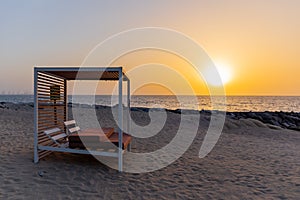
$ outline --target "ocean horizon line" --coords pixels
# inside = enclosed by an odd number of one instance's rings
[[[205,94],[197,95],[181,95],[157,94],[140,94],[136,95],[130,95],[133,96],[170,96],[174,97],[179,96],[193,96],[202,97],[200,96],[207,97],[224,97],[222,96],[229,97],[300,97],[300,95],[203,95]],[[100,94],[93,95],[91,94],[78,94],[74,95],[70,94],[67,96],[118,96],[118,95]],[[0,96],[34,96],[34,94],[0,94]],[[127,95],[122,95],[125,96]]]
[[[219,110],[236,111],[269,111],[300,112],[300,96],[225,96],[227,97],[219,96],[209,96],[201,95],[197,96],[187,95],[178,96],[166,95],[132,95],[130,99],[131,107],[140,107],[153,108],[158,107],[175,110],[178,109],[201,110]],[[92,105],[99,105],[110,106],[118,104],[118,95],[68,95],[68,102]],[[0,95],[0,102],[27,103],[34,103],[34,95]],[[127,98],[124,94],[122,103],[127,104]]]

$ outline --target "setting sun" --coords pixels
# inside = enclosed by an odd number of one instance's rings
[[[228,83],[232,80],[233,76],[232,70],[231,69],[228,65],[224,63],[220,63],[216,62],[215,65],[218,71],[223,84],[224,84],[224,85]]]
[[[214,67],[210,67],[206,68],[203,72],[203,74],[207,82],[207,84],[209,84],[213,86],[217,86],[225,85],[231,81],[233,76],[232,75],[232,71],[230,67],[227,64],[223,63],[216,62],[214,63],[215,69]],[[219,74],[219,78],[218,76]]]

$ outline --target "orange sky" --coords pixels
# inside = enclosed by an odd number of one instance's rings
[[[196,1],[142,1],[128,1],[93,2],[89,3],[81,1],[63,1],[59,4],[50,1],[4,2],[0,8],[0,64],[0,93],[32,93],[32,65],[80,65],[87,54],[94,46],[108,37],[121,31],[139,27],[159,27],[172,29],[180,32],[190,37],[203,47],[211,58],[215,61],[226,64],[232,72],[230,81],[225,86],[227,95],[300,95],[300,36],[300,1],[296,0],[251,1],[231,0]],[[151,63],[158,63],[167,65],[175,70],[188,80],[196,94],[207,94],[207,89],[203,81],[184,60],[167,54],[145,51],[129,54],[121,58],[114,63],[125,67],[129,70],[140,64]],[[168,94],[167,89],[160,89],[156,86],[149,86],[139,89],[136,94]],[[173,83],[172,87],[180,88],[181,80],[174,80],[166,74],[165,77]]]

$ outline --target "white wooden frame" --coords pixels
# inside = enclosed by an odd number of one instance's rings
[[[123,72],[122,67],[65,67],[61,66],[45,67],[39,67],[35,66],[34,69],[34,162],[38,163],[39,159],[45,156],[54,151],[59,152],[63,152],[83,154],[90,154],[98,156],[103,156],[118,157],[118,170],[122,172],[123,166],[123,156],[124,150],[122,149],[123,137],[122,131],[123,129],[123,81],[127,81],[127,101],[128,111],[127,130],[129,134],[130,132],[130,81],[127,76]],[[67,83],[68,79],[64,77],[58,76],[51,73],[56,72],[66,72],[77,72],[81,71],[86,72],[118,72],[119,76],[117,81],[119,89],[118,93],[119,97],[118,102],[118,123],[119,127],[118,129],[119,139],[118,144],[119,142],[118,153],[98,151],[93,151],[74,149],[39,144],[39,132],[39,104],[38,97],[39,99],[38,82],[38,72],[48,74],[54,77],[64,79],[64,90],[65,116],[68,116],[68,110],[67,93],[66,95],[67,87]],[[43,155],[40,155],[39,151],[44,151]],[[130,143],[128,148],[130,151]]]

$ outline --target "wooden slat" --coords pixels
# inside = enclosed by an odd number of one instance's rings
[[[40,106],[45,106],[49,107],[53,106],[51,107],[58,106],[65,106],[65,105],[64,101],[61,100],[56,102],[56,104],[55,104],[49,100],[40,100],[38,103],[38,107],[41,108],[43,108]]]
[[[53,83],[47,82],[38,82],[38,87],[42,86],[50,88],[51,85],[53,85]],[[59,87],[63,88],[65,87],[61,86]]]
[[[45,121],[50,121],[50,119],[53,123],[53,121],[55,118],[56,117],[52,114],[40,114],[40,118],[39,123]],[[57,114],[56,119],[64,120],[65,116],[66,115],[58,115]]]
[[[50,101],[50,97],[38,97],[38,101],[45,100],[46,101]]]
[[[39,123],[44,124],[42,123],[49,122],[53,122],[54,118],[54,116],[39,116]]]
[[[38,128],[38,132],[44,133],[42,132],[48,129],[51,129],[57,127],[59,127],[56,125],[50,125],[48,126],[39,126]],[[61,127],[59,126],[60,128],[63,128]]]
[[[50,97],[52,95],[48,94],[38,94],[38,98],[41,98],[51,100]],[[59,100],[63,99],[62,98],[60,95],[60,99],[57,100]]]
[[[53,141],[48,138],[50,140],[46,142],[39,143],[39,145],[44,146],[51,146],[55,143]]]
[[[38,74],[41,76],[48,77],[52,79],[59,80],[60,81],[65,79],[61,78],[60,78],[51,74],[43,72]]]
[[[56,124],[52,123],[54,124],[52,124],[48,123],[50,124],[40,125],[38,127],[39,129],[43,129],[41,128],[46,129],[44,128],[51,129],[56,127],[52,127],[55,126],[59,128],[63,128],[64,130],[64,125],[60,123]],[[46,128],[49,127],[51,128]]]
[[[53,102],[53,101],[49,99],[44,99],[46,100],[38,100],[38,103],[41,104],[50,103],[52,106]],[[57,100],[56,103],[63,103],[63,105],[65,101],[63,100]]]
[[[49,137],[46,138],[40,139],[39,138],[38,144],[41,145],[46,145],[50,143],[53,143],[52,139],[51,141]]]
[[[40,117],[39,123],[50,122],[52,122],[56,119],[62,120],[64,121],[65,116],[63,115],[57,115],[55,119],[55,116],[51,115],[40,115],[41,119]],[[62,123],[61,121],[60,123]]]
[[[39,114],[44,115],[42,114],[47,115],[54,115],[54,110],[46,110],[42,109],[44,110],[38,110]],[[60,109],[56,110],[56,114],[59,115],[64,116],[64,114],[63,110],[58,110]]]
[[[57,104],[55,105],[39,105],[38,108],[48,108],[48,109],[56,107],[61,107],[66,105],[62,104]]]
[[[54,107],[54,106],[53,102],[51,102],[48,100],[41,100],[41,102],[39,102],[38,107],[41,111],[43,108],[42,106],[47,107]],[[57,102],[56,106],[58,107],[65,106],[63,101],[58,101],[60,102]]]
[[[49,141],[49,138],[46,134],[42,132],[43,133],[38,134],[38,138],[41,140],[44,140],[46,137]]]
[[[38,94],[38,98],[40,98],[49,99],[50,101],[50,94]]]
[[[40,124],[48,124],[46,123],[51,124],[52,123],[53,124],[55,119],[53,115],[52,117],[50,117],[40,118],[39,123]],[[64,121],[64,117],[57,117],[56,121],[57,120],[58,120],[60,125],[62,122],[60,121]]]
[[[55,105],[39,105],[38,107],[39,111],[45,111],[49,110],[52,111],[50,110],[54,111],[53,110],[56,106],[57,110],[63,110],[65,105],[58,104],[58,105],[53,106]]]
[[[50,125],[54,124],[54,119],[50,120],[49,118],[49,120],[39,121],[39,125]]]
[[[63,121],[65,120],[65,116],[63,115],[57,115],[56,118],[52,115],[40,115],[41,119],[40,117],[39,123],[50,122],[54,122],[55,118],[57,120],[63,120]],[[61,121],[60,123],[62,123]]]
[[[50,80],[45,80],[42,78],[38,78],[38,84],[46,86],[49,85],[49,87],[55,85],[59,85],[57,86],[63,87],[63,82],[57,82]]]
[[[56,108],[56,112],[59,113],[57,112],[62,112],[64,111],[64,106],[55,106],[51,107],[53,106],[46,106],[44,107],[39,107],[38,111],[42,113],[47,113],[45,114],[49,113],[53,113],[54,115],[54,107],[57,107]],[[65,113],[61,113],[63,114]]]
[[[64,80],[64,78],[61,78],[56,76],[49,73],[41,72],[43,73],[39,73],[39,76],[51,79],[51,80],[55,80],[60,81]]]
[[[45,134],[43,133],[45,132],[40,132],[38,135],[39,140],[40,139],[47,138],[49,137]]]
[[[59,117],[65,116],[65,113],[63,109],[61,109],[57,108],[55,112],[53,108],[52,110],[50,109],[43,109],[39,110],[39,114],[43,115],[44,116],[50,116],[48,115],[53,116],[56,114],[56,116],[61,116]]]
[[[38,142],[39,145],[44,144],[54,143],[53,142],[53,141],[48,138],[42,138],[44,139],[39,139]]]
[[[45,107],[43,107],[38,109],[39,112],[42,113],[49,114],[49,113],[54,115],[55,111],[54,106],[53,107],[49,106]],[[64,106],[58,106],[56,107],[55,105],[56,109],[56,113],[58,113],[62,115],[64,114]]]
[[[42,125],[39,125],[38,128],[39,131],[50,129],[57,127],[62,128],[64,128],[64,126],[59,124],[46,124]]]
[[[38,90],[38,95],[41,96],[45,96],[46,97],[50,95],[50,91],[44,90]],[[60,96],[63,97],[63,93],[60,93]],[[63,90],[62,92],[64,92]]]
[[[50,93],[50,86],[47,88],[39,88],[37,89],[38,93],[42,93],[42,92],[46,93]]]
[[[51,102],[50,95],[38,95],[38,100],[47,100]]]
[[[57,84],[55,83],[60,84],[62,84],[62,86],[64,82],[63,78],[62,80],[55,80],[48,77],[43,76],[39,75],[38,78],[38,82],[49,82],[53,84]]]
[[[66,116],[61,116],[57,115],[56,119],[53,115],[43,115],[45,116],[41,115],[39,116],[42,117],[40,121],[39,119],[39,123],[50,122],[54,122],[55,118],[56,120],[60,119],[58,120],[63,120],[64,122],[64,117]],[[61,121],[60,123],[63,125]]]
[[[39,145],[44,146],[51,146],[54,142],[48,138],[49,140],[48,141],[40,142],[39,141]]]
[[[37,90],[39,94],[42,93],[50,93],[50,88],[38,88]]]
[[[51,83],[38,82],[38,85],[36,86],[41,87],[45,87],[50,88]]]
[[[60,87],[60,90],[65,88],[63,87],[65,86],[61,85],[61,83],[52,82],[50,81],[46,82],[46,81],[39,80],[38,84],[40,84],[37,86],[42,86],[46,87],[50,89],[50,87],[56,85]]]
[[[43,86],[43,88],[38,87],[38,91],[42,91],[41,92],[43,91],[46,92],[50,92],[51,88],[50,90],[51,85],[47,86]],[[60,90],[58,91],[64,91],[64,87],[60,87]]]
[[[37,88],[39,90],[46,90],[50,91],[50,85],[38,85]]]
[[[54,82],[53,82],[50,80],[38,80],[40,85],[42,85],[47,86],[47,84],[50,89],[50,85],[51,86],[55,85],[60,86],[60,90],[63,86],[62,83]]]
[[[40,117],[41,117],[39,121],[39,123],[48,122],[52,122],[56,119],[62,120],[64,121],[65,115],[57,115],[55,119],[55,117],[52,113],[52,115],[41,114]],[[59,122],[62,123],[63,123],[63,122]]]
[[[44,92],[39,92],[38,94],[38,98],[42,98],[49,99],[50,95],[51,96],[49,92],[46,92],[42,93]],[[61,98],[56,100],[58,101],[60,100],[63,99],[64,96],[62,95],[64,94],[58,94],[60,95],[56,95],[60,97]]]
[[[59,107],[61,110],[62,108],[60,107],[64,106],[65,106],[64,102],[60,101],[62,102],[58,102],[55,104],[54,105],[52,101],[50,105],[50,102],[46,103],[48,102],[40,103],[39,102],[38,108],[41,109],[45,109],[43,108],[50,109],[55,107]]]
[[[50,77],[45,76],[41,74],[40,75],[39,73],[38,78],[42,78],[44,80],[50,80],[51,82],[55,81],[56,82],[62,82],[65,80],[61,79],[53,79]]]

